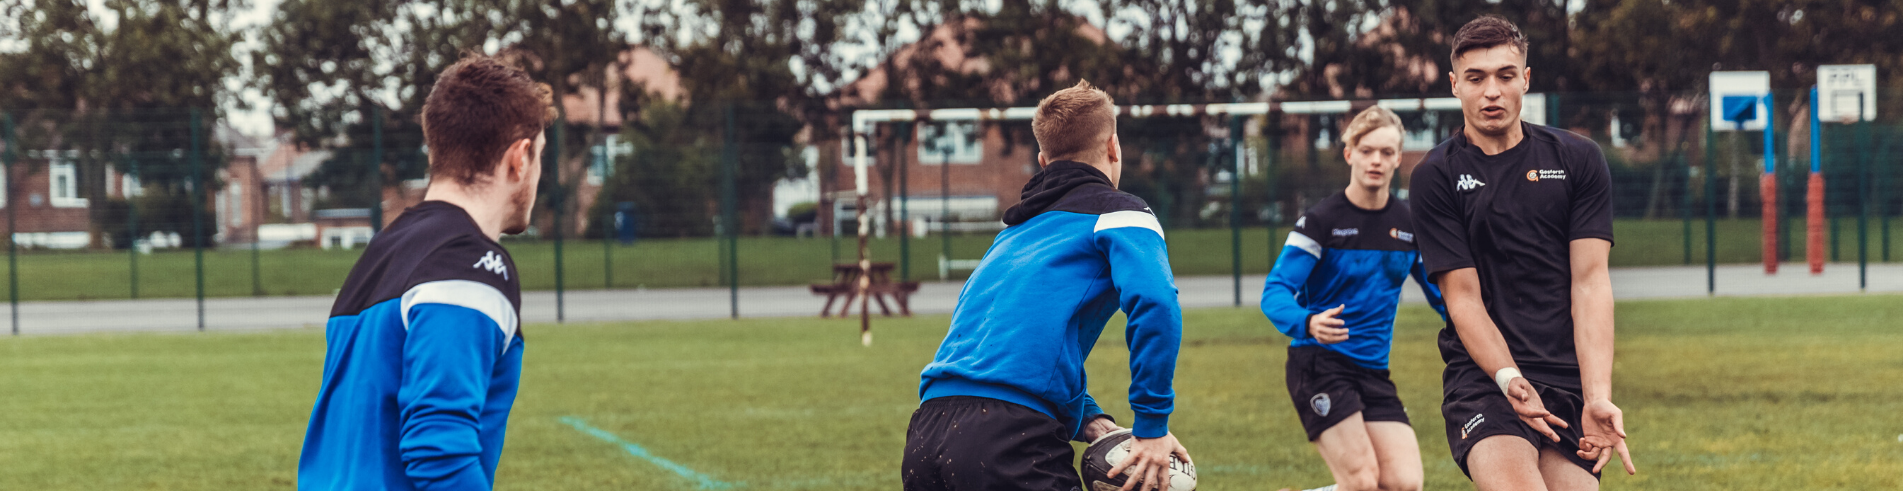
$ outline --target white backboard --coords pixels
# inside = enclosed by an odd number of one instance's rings
[[[1710,74],[1709,116],[1712,130],[1717,131],[1762,131],[1766,126],[1770,110],[1760,100],[1770,92],[1770,77],[1767,71],[1715,71]],[[1723,102],[1726,96],[1748,96],[1760,101],[1757,105],[1754,118],[1744,121],[1742,128],[1734,122],[1727,120],[1723,112]]]
[[[1538,125],[1547,125],[1547,102],[1545,94],[1535,93],[1525,94],[1522,100],[1522,105],[1520,113],[1521,119],[1526,122]]]
[[[1825,124],[1857,120],[1860,115],[1864,121],[1874,120],[1877,112],[1876,91],[1876,70],[1874,65],[1823,65],[1818,67],[1818,119]]]

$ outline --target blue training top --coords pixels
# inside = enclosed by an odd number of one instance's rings
[[[524,342],[518,334],[519,284],[511,258],[501,246],[483,234],[464,209],[447,203],[429,200],[406,211],[371,242],[351,272],[334,305],[326,330],[327,349],[321,388],[313,409],[298,468],[298,486],[300,490],[367,489],[392,490],[491,490],[509,416],[517,391]]]
[[[1423,266],[1414,243],[1413,226],[1406,203],[1392,196],[1383,210],[1367,210],[1354,206],[1340,191],[1311,207],[1296,223],[1265,285],[1260,307],[1276,328],[1293,339],[1291,346],[1320,346],[1348,357],[1361,366],[1372,369],[1387,369],[1400,290],[1410,273],[1422,287],[1430,305],[1445,318],[1446,312],[1438,288],[1425,280]],[[1339,317],[1349,331],[1349,339],[1336,344],[1321,344],[1308,333],[1308,320],[1314,315],[1345,304]]]
[[[1033,408],[1065,424],[1074,440],[1083,422],[1104,412],[1086,392],[1085,362],[1110,317],[1120,309],[1129,317],[1125,335],[1131,355],[1129,401],[1135,415],[1134,436],[1146,438],[1164,437],[1174,401],[1172,383],[1181,335],[1181,315],[1161,226],[1140,198],[1116,190],[1102,173],[1080,162],[1058,161],[1037,173],[1024,188],[1024,201],[1005,212],[1006,229],[999,234],[961,291],[947,337],[921,375],[921,401],[950,396],[974,396],[1003,400]]]

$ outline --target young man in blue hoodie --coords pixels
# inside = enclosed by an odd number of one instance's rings
[[[1111,474],[1131,477],[1124,489],[1167,489],[1171,454],[1188,463],[1189,455],[1167,428],[1174,401],[1172,381],[1181,335],[1181,316],[1160,224],[1142,199],[1115,189],[1122,169],[1113,102],[1107,94],[1082,82],[1042,100],[1032,120],[1042,169],[1024,186],[1021,203],[1005,211],[1002,230],[961,292],[948,335],[921,376],[921,405],[910,421],[901,473],[906,491],[1030,490],[1069,491],[1082,489],[1070,440],[1087,442],[1120,429],[1086,392],[1085,362],[1110,316],[1122,309],[1128,319],[1125,335],[1130,351],[1129,403],[1134,413],[1132,453]]]
[[[298,467],[299,490],[491,490],[509,416],[517,391],[525,341],[518,331],[519,277],[508,252],[497,241],[501,235],[525,231],[539,180],[545,128],[553,119],[550,91],[523,73],[490,57],[474,56],[450,66],[435,82],[423,108],[422,123],[429,150],[430,182],[423,202],[405,211],[370,243],[341,288],[326,326],[326,361]]]

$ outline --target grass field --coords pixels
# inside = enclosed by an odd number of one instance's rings
[[[632,246],[604,245],[598,241],[567,242],[563,250],[563,285],[568,289],[708,287],[721,285],[720,245],[711,238],[692,239],[645,239]],[[341,283],[361,251],[292,250],[262,251],[258,256],[258,288],[254,290],[252,253],[247,249],[206,251],[206,295],[220,297],[330,294]],[[18,257],[21,300],[87,300],[132,298],[131,258],[125,252],[31,252]],[[739,239],[739,276],[742,286],[797,285],[825,280],[834,257],[833,240],[777,237],[746,237]],[[1685,263],[1683,222],[1627,220],[1614,224],[1618,243],[1610,258],[1614,267],[1680,265]],[[1181,229],[1167,231],[1172,264],[1179,275],[1223,275],[1232,272],[1231,235],[1229,229]],[[138,289],[140,298],[181,298],[195,295],[194,255],[189,251],[167,251],[138,257]],[[553,290],[556,285],[554,244],[548,242],[506,241],[528,290]],[[1717,222],[1717,257],[1720,263],[1750,263],[1760,261],[1759,221],[1728,220]],[[1279,228],[1273,241],[1267,228],[1248,228],[1241,230],[1241,268],[1245,274],[1266,274],[1288,231]],[[911,278],[937,279],[936,260],[944,242],[939,237],[911,240]],[[991,234],[954,236],[953,258],[978,258],[991,243]],[[871,241],[874,260],[898,262],[901,247],[897,237]],[[1855,261],[1855,221],[1843,222],[1838,250],[1842,260]],[[1704,225],[1701,220],[1692,226],[1692,264],[1705,262]],[[1903,261],[1903,223],[1897,223],[1891,245],[1891,259]],[[856,257],[856,239],[838,241],[838,257],[844,262]],[[1881,238],[1873,224],[1869,238],[1871,261],[1881,260]],[[1796,231],[1793,259],[1803,261],[1802,221],[1792,225]],[[7,285],[0,280],[0,301],[5,298]]]
[[[497,489],[696,489],[896,489],[904,427],[916,401],[916,375],[944,333],[945,316],[878,321],[874,347],[860,348],[854,322],[795,319],[528,326],[524,382],[510,426]],[[1607,489],[1895,489],[1903,486],[1903,402],[1896,389],[1903,381],[1903,295],[1622,302],[1619,306],[1619,347],[1615,399],[1625,409],[1639,476],[1606,475]],[[323,359],[323,333],[309,329],[252,333],[100,335],[0,339],[0,483],[0,489],[249,489],[289,487]],[[1212,309],[1188,312],[1177,380],[1179,400],[1172,427],[1196,457],[1204,490],[1256,490],[1325,484],[1328,472],[1303,437],[1281,381],[1285,341],[1251,310]],[[1409,306],[1399,320],[1393,371],[1421,439],[1429,489],[1463,489],[1469,485],[1448,458],[1438,406],[1440,362],[1432,343],[1438,320],[1422,307]],[[1112,413],[1127,419],[1125,351],[1115,328],[1109,329],[1089,363],[1093,391]],[[623,442],[704,476],[705,482],[686,478],[629,452]]]

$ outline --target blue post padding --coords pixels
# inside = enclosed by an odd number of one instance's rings
[[[1811,173],[1821,173],[1821,126],[1819,116],[1819,100],[1817,88],[1813,86],[1810,92],[1810,133]]]
[[[1775,112],[1771,110],[1773,102],[1771,94],[1767,93],[1760,99],[1765,110],[1766,120],[1766,126],[1763,132],[1764,155],[1764,174],[1775,174],[1776,152],[1776,146],[1775,142],[1776,136],[1775,127],[1772,118]]]

